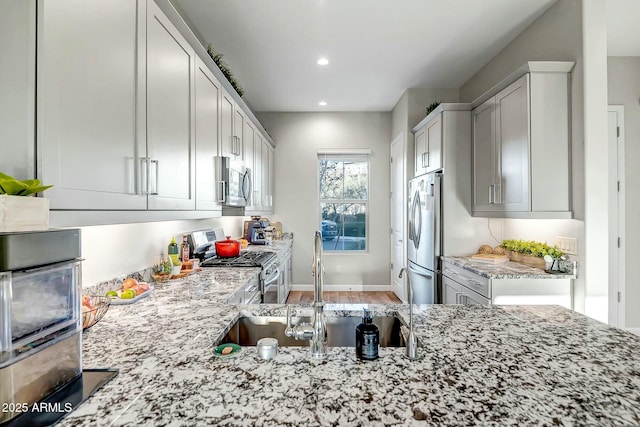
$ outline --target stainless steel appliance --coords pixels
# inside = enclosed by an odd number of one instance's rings
[[[268,240],[266,236],[266,229],[269,225],[269,221],[262,221],[258,219],[253,219],[249,221],[245,221],[244,226],[244,238],[249,241],[250,244],[261,245],[267,244]]]
[[[261,267],[259,282],[259,287],[254,287],[249,283],[249,289],[245,289],[245,295],[244,300],[246,304],[251,304],[263,302],[274,303],[278,301],[272,300],[272,290],[274,285],[276,285],[276,296],[277,294],[277,284],[280,279],[281,271],[275,252],[267,251],[242,251],[238,257],[222,258],[214,257],[207,259],[200,264],[201,267]]]
[[[243,162],[231,159],[230,157],[216,157],[216,167],[218,190],[218,202],[224,206],[241,207],[249,205],[252,192],[252,182],[250,169],[245,167]]]
[[[190,256],[202,260],[207,259],[215,256],[216,254],[214,243],[216,241],[225,240],[225,235],[222,228],[214,228],[216,229],[194,231],[187,234],[187,240],[190,246],[192,252]]]
[[[441,192],[442,172],[435,172],[419,176],[409,181],[408,216],[408,266],[413,288],[413,303],[420,304],[432,304],[441,302],[440,279],[440,255],[442,255],[442,201]]]
[[[40,401],[81,374],[81,302],[80,229],[15,233],[0,233],[0,402],[6,410],[0,411],[0,424],[20,415],[24,407]]]

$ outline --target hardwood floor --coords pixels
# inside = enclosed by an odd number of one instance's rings
[[[401,303],[400,299],[392,292],[372,291],[355,292],[351,291],[325,291],[323,297],[324,303],[349,303],[372,304],[397,304]],[[314,295],[313,291],[291,291],[287,300],[287,303],[295,304],[300,303],[312,303]]]

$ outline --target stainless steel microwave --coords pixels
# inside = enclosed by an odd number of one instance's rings
[[[242,207],[250,205],[252,190],[251,170],[245,167],[242,161],[235,160],[229,157],[216,157],[217,186],[218,196],[218,202],[225,206],[233,206]]]

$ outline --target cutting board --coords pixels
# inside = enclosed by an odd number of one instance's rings
[[[493,264],[498,264],[510,261],[508,255],[489,254],[475,254],[470,257],[470,259],[475,262],[481,262]]]

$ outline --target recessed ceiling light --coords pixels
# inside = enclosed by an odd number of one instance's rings
[[[320,106],[326,106],[327,104],[327,102],[325,101],[319,101],[318,104]]]
[[[329,61],[326,57],[322,57],[317,60],[317,64],[321,66],[325,66],[329,64]]]

